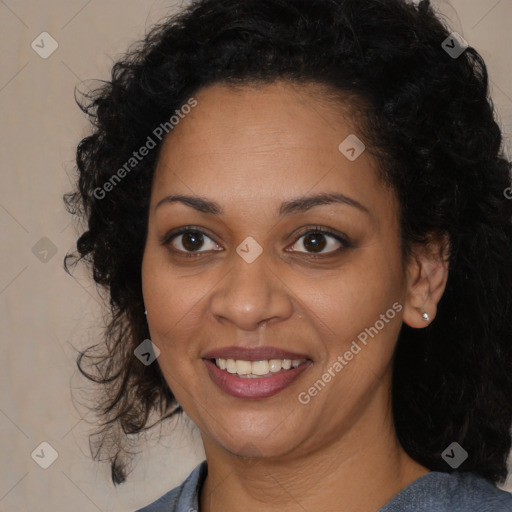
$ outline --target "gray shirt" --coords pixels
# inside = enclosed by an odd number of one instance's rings
[[[402,490],[378,512],[512,512],[512,494],[499,489],[483,478],[471,473],[447,473],[433,471],[421,477]],[[136,512],[199,512],[199,495],[207,474],[207,461],[198,465],[181,485],[170,491],[149,505]]]

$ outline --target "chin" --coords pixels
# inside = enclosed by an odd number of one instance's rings
[[[286,415],[281,415],[277,418],[259,414],[259,425],[248,425],[247,420],[243,421],[232,420],[215,426],[214,430],[209,429],[208,436],[212,442],[229,452],[240,457],[255,458],[263,457],[268,458],[283,456],[297,449],[307,437],[305,433],[302,437],[296,426],[286,421]]]

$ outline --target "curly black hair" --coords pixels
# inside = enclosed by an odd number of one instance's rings
[[[77,240],[77,251],[66,256],[65,267],[83,260],[91,266],[93,278],[110,297],[109,324],[103,341],[78,355],[78,366],[85,376],[101,385],[102,391],[96,405],[101,421],[96,456],[106,450],[115,485],[126,479],[129,456],[124,440],[181,411],[157,364],[144,367],[133,355],[135,347],[149,336],[142,297],[141,264],[145,244],[152,179],[164,136],[155,141],[157,147],[126,171],[126,164],[159,125],[167,122],[199,90],[213,83],[252,84],[285,80],[292,84],[318,83],[330,91],[359,99],[364,107],[356,119],[368,150],[377,158],[383,181],[395,190],[400,206],[400,224],[405,255],[414,243],[426,244],[434,235],[450,236],[449,277],[434,323],[420,330],[403,325],[395,350],[392,392],[393,414],[398,440],[411,457],[433,471],[452,472],[440,455],[455,440],[470,454],[461,468],[501,484],[507,475],[507,456],[511,447],[512,398],[512,201],[506,198],[512,166],[503,153],[502,136],[489,95],[486,65],[476,49],[456,42],[444,21],[426,0],[416,5],[405,0],[199,0],[157,25],[113,65],[111,79],[77,101],[95,128],[77,147],[77,188],[64,197],[68,211],[88,221],[88,227]],[[463,52],[457,56],[447,51],[446,42]]]

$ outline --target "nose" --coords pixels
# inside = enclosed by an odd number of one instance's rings
[[[211,298],[210,306],[212,314],[219,320],[230,322],[239,329],[249,331],[257,329],[261,325],[265,325],[272,320],[276,321],[288,319],[293,313],[294,305],[290,289],[281,277],[277,274],[278,270],[272,264],[264,251],[254,262],[249,263],[236,253],[232,255],[231,268]]]

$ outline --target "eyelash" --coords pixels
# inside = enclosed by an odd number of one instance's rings
[[[295,245],[299,239],[309,234],[318,233],[332,237],[343,245],[339,248],[324,254],[320,253],[314,253],[299,251],[292,251],[306,254],[312,258],[325,258],[341,252],[344,250],[353,247],[347,239],[340,235],[320,226],[315,226],[312,228],[307,228],[300,232],[292,245]],[[202,251],[196,252],[184,251],[170,247],[170,243],[176,238],[188,232],[194,232],[205,236],[216,243],[209,235],[200,229],[194,226],[184,226],[168,233],[159,239],[161,244],[168,247],[170,250],[185,257],[197,257],[208,251]]]

